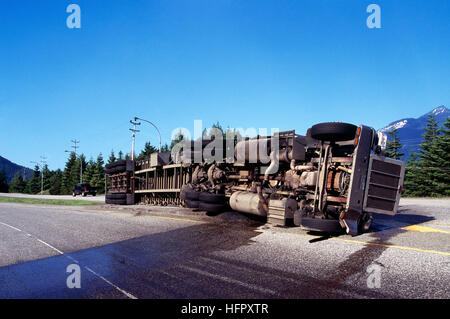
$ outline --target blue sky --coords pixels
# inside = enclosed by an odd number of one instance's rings
[[[102,1],[43,1],[1,0],[0,5],[0,155],[25,166],[45,155],[51,169],[63,168],[72,139],[81,140],[80,149],[88,158],[102,152],[106,159],[111,150],[129,152],[131,147],[129,120],[135,115],[152,121],[159,126],[164,142],[169,142],[172,130],[178,127],[193,128],[193,121],[200,118],[207,127],[219,120],[223,126],[292,129],[302,134],[313,124],[326,121],[343,121],[380,128],[392,121],[405,117],[417,117],[440,105],[450,106],[450,1],[377,1],[226,0]],[[371,2],[381,6],[381,29],[369,29],[366,25],[366,8]],[[81,29],[69,29],[66,25],[66,8],[72,2],[81,7]],[[141,149],[146,140],[158,144],[156,132],[151,126],[143,124],[137,136],[136,149]]]

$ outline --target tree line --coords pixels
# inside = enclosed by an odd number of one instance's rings
[[[437,197],[450,196],[450,117],[448,117],[441,127],[439,127],[434,115],[430,114],[427,120],[426,126],[423,135],[423,139],[417,151],[411,153],[406,163],[405,179],[403,186],[403,195],[414,197]],[[391,158],[400,159],[405,155],[400,150],[402,147],[396,128],[388,132],[390,138],[388,142],[384,155]]]
[[[0,192],[40,194],[43,189],[43,194],[58,195],[68,195],[72,194],[73,186],[81,182],[81,170],[82,172],[82,182],[97,188],[97,192],[101,194],[105,192],[105,163],[101,152],[97,157],[95,161],[92,157],[88,162],[84,154],[77,156],[72,152],[66,161],[64,169],[50,170],[46,164],[42,168],[37,165],[34,168],[33,174],[31,178],[25,179],[21,172],[17,172],[8,185],[5,173],[0,169]],[[110,163],[124,159],[129,159],[131,156],[120,151],[116,155],[113,149],[106,163]],[[147,142],[137,158],[142,159],[158,150]],[[167,145],[162,148],[166,149]]]
[[[403,190],[403,196],[426,197],[450,196],[450,117],[440,128],[433,114],[429,114],[423,136],[423,140],[417,151],[411,153],[406,163],[406,169]],[[92,157],[88,162],[83,154],[77,157],[72,151],[66,161],[64,170],[49,170],[46,164],[40,171],[39,166],[35,166],[32,179],[24,180],[20,172],[16,173],[14,177],[8,185],[4,171],[0,171],[0,192],[39,194],[42,187],[45,193],[53,195],[72,194],[72,187],[80,182],[80,173],[81,167],[83,172],[83,183],[88,183],[92,186],[97,188],[100,194],[105,192],[105,173],[104,160],[101,152],[95,161]],[[400,160],[405,155],[401,151],[402,146],[397,129],[393,129],[388,132],[389,137],[384,156]],[[140,160],[147,158],[151,154],[159,150],[149,142],[146,142],[143,148],[135,159]],[[125,154],[120,150],[116,156],[113,149],[106,163],[130,158],[130,154]],[[168,147],[166,143],[160,151],[166,152],[171,150],[174,145],[184,139],[181,130]],[[226,135],[220,124],[216,123],[212,126],[221,130]],[[204,138],[209,136],[208,131],[203,131]],[[43,174],[43,186],[41,180]]]

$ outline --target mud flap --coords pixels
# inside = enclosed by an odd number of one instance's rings
[[[340,233],[344,230],[338,220],[332,219],[323,219],[317,218],[303,217],[300,222],[300,226],[304,229],[310,231],[322,232],[327,233]]]
[[[359,212],[352,210],[348,210],[345,214],[343,219],[341,219],[346,229],[347,234],[354,236],[359,234],[358,230],[358,226],[361,215]]]

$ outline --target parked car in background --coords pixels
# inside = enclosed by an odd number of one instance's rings
[[[74,197],[78,195],[86,196],[89,195],[96,196],[97,190],[97,188],[91,187],[90,184],[77,184],[77,185],[73,187],[73,195]]]

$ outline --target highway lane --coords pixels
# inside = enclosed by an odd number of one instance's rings
[[[395,218],[379,217],[370,233],[355,237],[343,236],[328,238],[309,234],[297,228],[273,227],[235,213],[227,213],[213,217],[181,208],[129,207],[63,207],[0,203],[0,298],[449,298],[450,224],[448,214],[449,200],[441,202],[404,202]],[[71,263],[81,266],[81,288],[68,288],[66,282],[68,275],[66,269]],[[380,273],[380,287],[368,288],[368,278],[375,267]]]
[[[105,201],[105,195],[99,195],[93,196],[89,195],[84,197],[80,195],[75,196],[75,197],[71,195],[40,195],[34,194],[12,193],[0,193],[0,196],[7,197],[23,198],[38,199],[45,199],[68,200],[72,200],[89,201],[93,202],[104,203]]]

